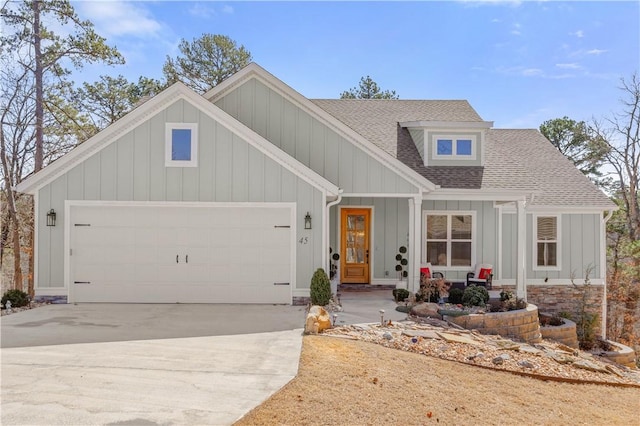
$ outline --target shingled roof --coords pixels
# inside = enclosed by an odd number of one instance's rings
[[[331,100],[311,100],[317,105],[392,156],[398,159],[435,184],[444,188],[521,190],[536,193],[532,204],[550,206],[614,208],[614,204],[578,170],[541,134],[535,129],[492,129],[488,131],[485,149],[486,160],[484,167],[424,166],[423,161],[407,129],[401,127],[398,123],[412,121],[440,121],[483,122],[481,118],[466,100],[399,100],[345,99]]]

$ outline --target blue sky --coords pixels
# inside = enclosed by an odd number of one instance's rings
[[[402,99],[467,99],[482,117],[501,128],[537,128],[545,120],[565,116],[578,120],[600,119],[621,110],[620,80],[640,71],[640,2],[552,1],[351,2],[129,1],[72,1],[81,18],[91,20],[99,33],[122,52],[128,62],[124,67],[86,67],[75,81],[95,80],[99,74],[124,75],[132,81],[141,75],[160,78],[166,55],[176,56],[179,39],[191,40],[207,33],[227,35],[248,49],[256,62],[308,98],[337,98],[341,92],[357,85],[362,76],[369,75],[384,89],[395,90]]]

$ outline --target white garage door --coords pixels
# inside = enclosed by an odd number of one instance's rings
[[[247,207],[234,205],[213,207],[145,206],[70,206],[70,301],[75,302],[168,303],[291,303],[291,289],[293,282],[292,251],[291,206],[272,205]]]

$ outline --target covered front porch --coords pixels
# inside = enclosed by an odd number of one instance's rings
[[[420,267],[430,262],[433,272],[442,273],[446,280],[456,283],[466,283],[467,273],[474,271],[476,264],[492,264],[493,284],[499,288],[504,283],[515,284],[516,296],[526,300],[525,262],[526,250],[526,194],[503,191],[469,193],[457,190],[438,190],[419,194],[343,194],[328,206],[328,237],[330,252],[326,267],[339,283],[347,285],[402,287],[414,292],[420,288]]]

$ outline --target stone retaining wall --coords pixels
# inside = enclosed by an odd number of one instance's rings
[[[483,334],[498,334],[505,337],[513,338],[524,341],[528,343],[536,343],[542,341],[541,336],[538,315],[538,307],[529,303],[525,309],[505,312],[466,315],[457,317],[445,316],[445,319],[466,329],[475,330]]]
[[[635,351],[631,348],[618,342],[608,341],[611,345],[616,347],[619,350],[613,351],[604,351],[597,355],[606,358],[616,363],[626,366],[630,368],[636,368],[636,355]]]
[[[563,319],[564,324],[557,326],[544,326],[540,327],[542,338],[546,340],[552,340],[573,348],[579,348],[579,344],[576,331],[576,323],[567,319]]]
[[[604,286],[598,285],[593,285],[586,287],[580,284],[577,289],[571,285],[539,285],[527,284],[527,302],[538,306],[541,312],[547,312],[551,314],[559,314],[563,312],[569,313],[574,318],[581,302],[582,294],[582,290],[587,291],[586,303],[587,311],[597,315],[598,319],[595,326],[596,335],[601,338],[601,326],[602,306],[604,298]],[[494,286],[493,290],[507,290],[515,293],[515,286],[510,285],[498,286]]]

